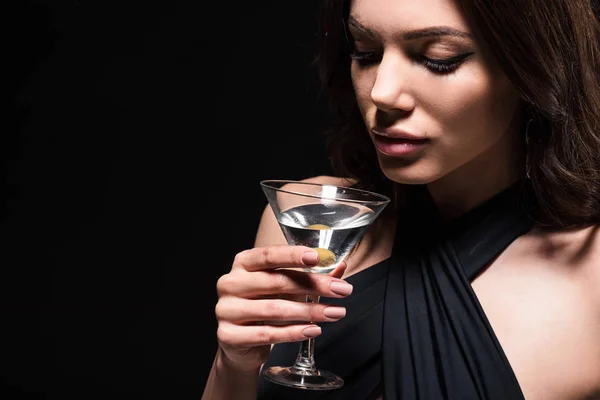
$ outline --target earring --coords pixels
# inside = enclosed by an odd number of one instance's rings
[[[531,117],[526,124],[525,135],[525,151],[526,155],[525,162],[525,170],[527,179],[531,179],[530,173],[531,167],[529,157],[529,140],[530,142],[529,133],[529,129],[530,125],[533,120]]]

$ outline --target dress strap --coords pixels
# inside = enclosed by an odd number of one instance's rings
[[[515,185],[495,196],[450,224],[441,224],[429,199],[421,197],[413,204],[420,209],[411,208],[411,213],[398,222],[396,243],[392,255],[384,302],[383,342],[382,363],[385,399],[410,399],[431,400],[450,399],[525,400],[512,369],[471,286],[471,281],[480,273],[516,238],[530,230],[533,224],[520,207],[519,187]]]

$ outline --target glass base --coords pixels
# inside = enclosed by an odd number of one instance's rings
[[[338,389],[342,387],[344,383],[343,379],[329,372],[321,370],[306,370],[294,367],[282,367],[274,366],[264,370],[262,373],[265,378],[274,383],[294,388],[313,390],[329,390]]]

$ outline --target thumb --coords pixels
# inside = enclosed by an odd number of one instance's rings
[[[347,268],[347,265],[345,261],[344,261],[333,270],[333,271],[328,274],[331,276],[337,278],[342,278],[342,277],[344,273]]]

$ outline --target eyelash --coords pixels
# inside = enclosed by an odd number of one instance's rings
[[[431,59],[421,55],[418,58],[420,63],[434,72],[440,74],[448,74],[455,71],[466,59],[474,53],[467,53],[445,59]],[[350,53],[350,58],[357,61],[362,65],[368,65],[380,61],[382,54],[381,52],[360,52],[355,50]]]

